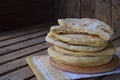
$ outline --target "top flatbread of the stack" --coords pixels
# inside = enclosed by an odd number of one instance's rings
[[[73,29],[74,31],[75,29],[75,33],[76,32],[80,33],[78,32],[86,33],[90,34],[97,35],[101,38],[105,40],[109,40],[112,36],[113,32],[113,29],[105,23],[101,21],[94,19],[85,18],[81,19],[73,18],[68,18],[66,19],[58,19],[58,22],[60,26],[68,27]]]

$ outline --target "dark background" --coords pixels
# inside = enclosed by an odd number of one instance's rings
[[[33,25],[37,25],[42,23],[53,22],[57,20],[59,18],[65,18],[69,17],[82,18],[84,17],[95,18],[99,19],[105,22],[113,27],[117,28],[120,27],[120,0],[0,0],[0,31],[7,30],[24,27],[28,27]]]
[[[0,0],[0,29],[3,30],[18,28],[30,26],[39,24],[47,22],[52,21],[54,17],[54,4],[53,0]]]

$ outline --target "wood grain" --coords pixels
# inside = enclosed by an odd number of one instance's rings
[[[114,47],[120,47],[120,38],[116,40],[112,43],[116,46]]]
[[[93,10],[95,10],[94,5],[94,0],[81,0],[81,17],[84,18],[94,18],[95,11]]]
[[[66,6],[66,0],[55,0],[55,6],[54,4],[55,8],[55,19],[57,20],[59,18],[65,18],[66,16],[66,8],[65,10]]]
[[[66,0],[66,17],[71,18],[80,18],[80,0]]]
[[[20,68],[20,67],[25,66],[28,64],[25,62],[25,57],[33,55],[32,56],[39,56],[39,55],[42,55],[47,53],[46,49],[41,51],[39,50],[39,51],[35,51],[31,53],[28,53],[27,51],[24,53],[28,55],[25,55],[24,56],[20,58],[18,56],[16,56],[18,58],[14,60],[4,64],[2,65],[1,66],[2,69],[0,69],[0,75],[5,75],[5,74],[9,73],[15,70]],[[17,54],[16,55],[17,55]],[[12,58],[13,58],[13,57]]]
[[[1,41],[13,38],[25,35],[36,32],[39,32],[37,31],[48,29],[49,26],[54,24],[56,23],[48,23],[44,24],[41,24],[32,26],[28,28],[29,27],[25,28],[24,28],[16,30],[9,31],[2,33],[4,32],[0,33],[0,41]],[[41,28],[38,27],[42,26],[41,27]],[[9,34],[9,35],[8,36],[8,34]]]
[[[15,44],[16,43],[21,42],[35,38],[40,36],[41,35],[42,35],[49,32],[49,30],[40,31],[40,29],[38,32],[32,33],[25,35],[17,37],[7,40],[1,41],[0,44],[0,48],[3,47],[7,46],[11,44]]]
[[[1,48],[0,49],[1,54],[0,52],[1,55],[5,54],[19,50],[30,46],[44,42],[45,38],[45,34],[43,37],[40,37],[26,41],[18,43],[11,45]]]
[[[37,80],[37,78],[35,77],[32,78],[28,80]]]
[[[49,44],[48,46],[48,43],[43,43],[41,44],[36,45],[26,48],[25,48],[21,50],[19,50],[15,52],[10,53],[6,55],[1,56],[0,61],[1,64],[4,64],[5,62],[10,61],[14,59],[14,60],[18,58],[23,57],[28,54],[32,54],[36,51],[38,51],[48,48]]]
[[[105,77],[102,79],[100,80],[120,80],[120,74],[113,74],[115,75],[110,75]]]
[[[36,27],[34,26],[33,28],[24,30],[21,31],[21,30],[11,32],[2,34],[0,36],[1,41],[0,39],[1,48],[0,49],[3,51],[0,51],[0,53],[4,54],[3,56],[2,54],[0,60],[1,58],[0,64],[1,62],[0,77],[1,75],[0,79],[3,80],[36,80],[36,79],[30,68],[28,67],[25,61],[25,57],[32,55],[40,55],[47,54],[46,49],[48,48],[49,44],[45,42],[45,37],[49,30],[48,29],[49,26],[43,26],[47,28]],[[7,54],[6,52],[7,50]]]
[[[120,37],[120,0],[112,0],[112,27],[113,27],[115,32],[114,37],[116,38]]]
[[[112,1],[113,0],[95,0],[95,18],[99,19],[99,20],[103,21],[108,24],[111,25],[111,16],[112,18],[111,13],[112,5],[111,7]]]
[[[34,75],[30,68],[27,66],[25,67],[24,67],[18,70],[12,72],[1,77],[1,80],[23,80],[29,77],[30,76]],[[22,75],[21,76],[21,74],[22,74]]]

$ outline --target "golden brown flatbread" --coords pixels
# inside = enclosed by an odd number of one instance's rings
[[[104,49],[100,51],[96,52],[89,52],[91,53],[86,52],[74,51],[68,50],[57,46],[53,46],[53,47],[56,51],[67,55],[76,56],[105,56],[114,55],[116,51],[113,45],[111,44],[113,43],[109,43],[109,45]]]
[[[88,52],[96,52],[101,50],[105,48],[107,45],[100,47],[95,47],[85,46],[75,45],[69,44],[59,40],[52,36],[53,35],[48,34],[45,39],[46,41],[52,44],[60,47],[66,49],[74,51]]]
[[[79,32],[86,33],[90,34],[97,35],[101,38],[105,40],[108,40],[112,37],[113,33],[113,29],[105,23],[96,19],[84,18],[80,19],[74,18],[68,18],[66,19],[58,19],[59,26],[60,25],[66,27],[72,28],[74,30],[79,33]]]
[[[52,31],[50,31],[51,36],[52,35],[56,38],[60,40],[69,44],[82,45],[90,46],[97,47],[103,46],[107,45],[108,41],[106,41],[98,37],[98,36],[86,34],[81,33],[77,34],[73,34],[69,33],[65,34],[67,33],[62,34],[60,33],[56,33]]]
[[[101,56],[97,57],[99,56],[93,57],[94,56],[90,57],[78,57],[64,54],[60,53],[56,51],[55,50],[54,48],[50,47],[49,49],[48,47],[48,52],[49,56],[55,59],[61,63],[70,65],[79,66],[97,66],[105,64],[109,62],[112,58],[112,56]]]

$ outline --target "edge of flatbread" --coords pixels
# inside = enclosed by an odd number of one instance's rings
[[[109,40],[112,36],[113,35],[113,31],[112,27],[111,27],[105,23],[99,20],[95,19],[85,18],[81,19],[73,18],[67,18],[65,19],[58,19],[59,26],[60,25],[65,27],[69,27],[73,29],[78,32],[84,32],[85,33],[97,35],[101,38],[105,40]]]

